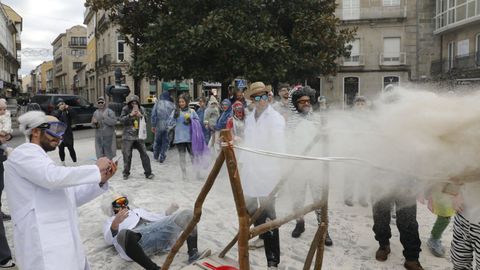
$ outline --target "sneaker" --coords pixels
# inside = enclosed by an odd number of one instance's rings
[[[305,230],[305,224],[304,220],[297,220],[296,225],[294,229],[291,234],[292,237],[295,238],[299,238],[301,235]]]
[[[350,199],[345,199],[344,201],[345,205],[350,206],[348,207],[353,207],[354,205],[352,200]]]
[[[123,180],[128,180],[129,176],[130,175],[123,175]]]
[[[3,221],[7,221],[11,220],[11,216],[7,214],[4,214],[6,213],[0,211],[0,215],[2,216]]]
[[[434,256],[439,257],[444,257],[445,255],[445,249],[443,245],[442,244],[440,239],[437,239],[429,238],[427,242],[427,246]]]
[[[390,247],[389,245],[385,245],[383,246],[381,245],[376,252],[375,256],[376,260],[380,261],[382,262],[387,260],[390,253],[391,252]]]
[[[145,178],[148,179],[152,179],[156,176],[153,174],[148,174],[150,175],[146,175]]]
[[[11,268],[15,267],[15,264],[11,258],[7,259],[5,260],[7,261],[4,261],[0,262],[0,268]]]
[[[267,270],[277,270],[278,268],[278,263],[274,262],[267,262],[268,267]]]
[[[249,242],[249,249],[255,249],[264,247],[264,240],[260,238],[258,238],[254,240]]]
[[[423,270],[423,268],[419,262],[420,261],[416,260],[414,261],[405,261],[404,266],[406,269],[411,270]]]
[[[333,244],[333,242],[329,235],[329,234],[328,230],[326,235],[325,242],[325,246],[332,246]]]
[[[189,251],[188,263],[190,264],[198,260],[202,259],[211,255],[211,251],[212,250],[208,249],[205,250],[200,253],[198,251],[195,247],[190,253]]]

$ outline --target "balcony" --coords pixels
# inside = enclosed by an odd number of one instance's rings
[[[381,53],[379,56],[379,65],[382,66],[399,66],[406,65],[406,54],[405,52],[401,52],[398,54],[389,53],[387,54]]]
[[[86,48],[87,44],[82,42],[75,42],[69,41],[68,44],[69,47],[73,47]]]
[[[95,63],[96,68],[105,67],[103,66],[108,66],[112,62],[110,54],[106,54],[104,55],[96,61],[96,65]]]
[[[380,6],[361,8],[349,8],[345,9],[339,8],[335,10],[335,16],[344,21],[374,20],[397,19],[402,19],[407,18],[407,6],[401,6]]]
[[[341,57],[339,60],[339,65],[343,67],[351,67],[364,66],[365,64],[365,56],[362,54],[358,54],[360,55],[352,55],[349,57]]]
[[[18,32],[15,36],[16,48],[17,50],[21,50],[21,37],[19,33]]]
[[[469,71],[473,71],[476,72],[480,71],[480,50],[479,52],[473,53],[463,56],[458,56],[453,59],[449,60],[440,60],[432,61],[431,66],[431,75],[439,75],[447,73],[452,73],[458,72],[465,73]]]

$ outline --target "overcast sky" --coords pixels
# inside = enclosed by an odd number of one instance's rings
[[[27,74],[39,64],[44,61],[53,59],[51,44],[56,37],[67,29],[75,25],[83,25],[84,0],[0,0],[1,2],[10,6],[23,18],[22,45],[22,66],[19,73],[24,75]],[[40,55],[33,56],[35,53]]]

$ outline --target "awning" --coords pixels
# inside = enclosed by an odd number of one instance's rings
[[[176,88],[177,89],[180,91],[189,91],[189,85],[185,83],[178,83],[166,82],[162,82],[162,90],[164,91],[168,91],[168,90]]]

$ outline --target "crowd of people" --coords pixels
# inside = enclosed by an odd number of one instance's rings
[[[138,96],[130,95],[127,99],[119,117],[107,106],[105,98],[99,97],[91,123],[95,130],[96,165],[75,166],[77,161],[71,124],[72,112],[62,99],[58,101],[56,110],[50,116],[36,110],[25,113],[17,120],[28,141],[14,150],[5,146],[12,134],[11,121],[4,99],[0,99],[0,197],[5,184],[11,217],[0,210],[0,268],[15,267],[2,222],[12,219],[16,262],[22,269],[64,269],[65,264],[77,269],[89,269],[79,232],[77,207],[108,191],[108,181],[117,171],[115,129],[118,120],[123,126],[122,144],[123,168],[123,180],[129,180],[133,148],[139,152],[146,180],[155,178],[145,143],[146,135],[146,110],[142,107]],[[278,85],[276,99],[271,87],[261,82],[254,82],[246,89],[229,88],[228,97],[219,102],[219,96],[199,97],[197,111],[189,107],[190,98],[187,93],[174,97],[172,91],[166,91],[155,101],[150,120],[154,135],[153,160],[164,164],[170,146],[169,131],[174,130],[173,143],[179,154],[179,167],[183,181],[188,181],[187,164],[187,153],[193,165],[205,153],[214,154],[220,150],[220,131],[228,128],[233,134],[233,143],[251,148],[280,153],[307,154],[297,149],[288,149],[284,142],[304,125],[309,125],[316,114],[322,116],[321,125],[325,125],[328,105],[325,97],[317,97],[315,90],[307,86],[282,84]],[[475,257],[477,268],[480,263],[480,186],[474,181],[468,181],[462,176],[455,176],[447,183],[430,186],[421,194],[408,188],[416,185],[404,184],[414,179],[402,179],[402,185],[390,188],[391,192],[372,191],[370,195],[363,193],[357,195],[360,206],[367,207],[372,203],[374,237],[378,242],[378,248],[374,256],[378,261],[386,261],[391,252],[390,245],[391,234],[390,221],[395,216],[405,259],[404,268],[411,270],[423,270],[419,260],[421,245],[417,220],[417,199],[428,202],[429,209],[437,216],[427,245],[434,256],[443,257],[447,254],[440,238],[454,216],[453,239],[451,247],[451,259],[454,269],[472,269]],[[142,208],[130,208],[128,195],[115,193],[107,196],[102,208],[108,216],[103,231],[105,242],[114,246],[121,258],[137,263],[146,269],[161,269],[149,256],[169,250],[179,235],[187,226],[193,215],[191,210],[182,210],[174,203],[162,213],[154,213]],[[252,215],[262,206],[264,212],[255,220],[254,227],[276,218],[276,201],[269,196],[282,178],[281,171],[270,169],[278,166],[275,160],[267,159],[253,153],[245,152],[237,157],[248,214]],[[275,228],[262,234],[248,245],[252,248],[264,248],[268,270],[279,269],[281,253],[279,229]],[[304,206],[307,187],[314,201],[322,198],[314,175],[308,178],[298,179],[291,187],[291,192],[296,192],[294,210]],[[210,255],[210,250],[200,251],[197,246],[197,228],[187,239],[188,263]],[[356,96],[351,110],[360,115],[368,108],[368,100],[362,96]],[[344,192],[344,201],[347,206],[354,206],[354,191],[359,190],[346,182]],[[299,238],[306,229],[303,217],[299,217],[291,234],[293,238]],[[62,165],[58,166],[46,153],[58,148]],[[68,149],[74,166],[66,166],[64,147]],[[334,245],[327,230],[325,245]],[[321,212],[319,208],[315,212],[320,225]],[[480,176],[477,169],[467,176]],[[318,103],[318,109],[314,111],[313,103]]]

